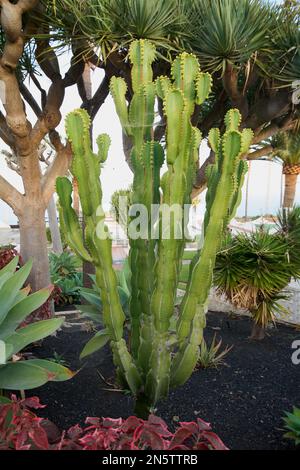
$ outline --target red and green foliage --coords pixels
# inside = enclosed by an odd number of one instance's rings
[[[160,418],[150,414],[148,421],[132,416],[125,420],[121,418],[117,419],[105,418],[86,418],[87,426],[83,428],[78,425],[72,427],[57,438],[57,442],[49,442],[43,418],[38,417],[31,409],[36,410],[44,407],[37,397],[19,400],[13,394],[10,400],[0,401],[0,450],[28,450],[32,449],[45,450],[143,450],[147,449],[162,450],[228,450],[216,433],[212,432],[210,424],[198,418],[196,422],[181,422],[174,434],[169,430],[166,423]]]
[[[10,263],[17,255],[19,258],[19,265],[22,265],[22,261],[16,249],[11,245],[7,246],[1,246],[0,249],[0,270]]]

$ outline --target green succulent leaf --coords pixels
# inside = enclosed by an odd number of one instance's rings
[[[14,333],[6,338],[6,342],[12,346],[12,351],[7,358],[8,359],[14,354],[15,354],[31,343],[38,341],[52,334],[60,328],[64,322],[64,318],[55,318],[53,319],[40,321],[29,325],[19,329]]]
[[[39,387],[43,385],[52,379],[53,375],[46,370],[42,368],[35,365],[28,364],[29,361],[22,361],[20,362],[9,363],[3,366],[0,366],[0,388],[8,390],[26,390],[33,389]]]
[[[85,358],[85,357],[94,353],[101,349],[107,344],[110,339],[110,337],[108,329],[106,329],[99,332],[86,344],[81,353],[80,356],[81,359]]]

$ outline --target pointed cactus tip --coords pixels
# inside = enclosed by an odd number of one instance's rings
[[[227,113],[224,120],[226,127],[227,130],[234,130],[238,131],[241,123],[242,118],[240,113],[238,109],[230,109]]]
[[[111,142],[110,136],[107,134],[101,134],[97,139],[98,150],[98,155],[101,163],[103,163],[107,160],[109,148],[110,148]]]

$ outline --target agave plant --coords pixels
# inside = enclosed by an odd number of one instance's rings
[[[281,234],[272,235],[262,231],[258,231],[251,234],[242,234],[235,237],[228,237],[217,256],[214,274],[214,283],[219,294],[224,294],[229,301],[237,307],[246,309],[251,312],[254,323],[252,339],[263,339],[264,331],[269,322],[274,322],[278,314],[287,313],[286,309],[281,305],[280,301],[287,298],[287,293],[282,292],[293,278],[299,277],[300,271],[299,261],[295,260],[290,254],[294,248]]]
[[[52,334],[60,328],[65,318],[55,318],[34,323],[27,326],[22,325],[27,316],[44,304],[50,295],[51,289],[45,288],[33,294],[29,295],[30,288],[22,288],[31,270],[32,262],[27,263],[16,272],[19,257],[15,257],[7,266],[0,271],[0,390],[24,390],[36,388],[50,381],[62,381],[70,379],[74,375],[69,369],[48,360],[40,359],[22,360],[22,350],[29,345]]]

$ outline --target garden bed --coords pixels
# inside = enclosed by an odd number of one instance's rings
[[[215,332],[223,338],[223,345],[234,345],[233,350],[225,357],[226,364],[218,369],[197,370],[187,384],[171,393],[168,400],[160,404],[157,414],[163,418],[172,426],[176,420],[186,421],[193,420],[198,416],[212,423],[214,430],[230,449],[294,449],[293,443],[283,438],[284,433],[282,419],[285,411],[290,411],[294,405],[300,405],[300,366],[293,365],[291,360],[293,340],[300,339],[300,331],[283,325],[270,329],[266,338],[261,342],[252,342],[247,339],[251,328],[250,319],[243,317],[235,317],[221,313],[208,313],[208,326],[205,332],[206,339],[209,343]],[[66,360],[73,370],[82,369],[71,381],[62,383],[49,383],[30,395],[38,394],[42,402],[48,406],[41,412],[60,427],[65,429],[78,422],[83,423],[86,416],[127,417],[133,413],[133,402],[129,395],[115,391],[109,391],[110,386],[103,382],[101,375],[110,383],[114,372],[108,346],[82,364],[78,359],[79,354],[92,333],[81,331],[65,331],[45,340],[42,347],[34,352],[41,357],[51,357],[55,352]]]

